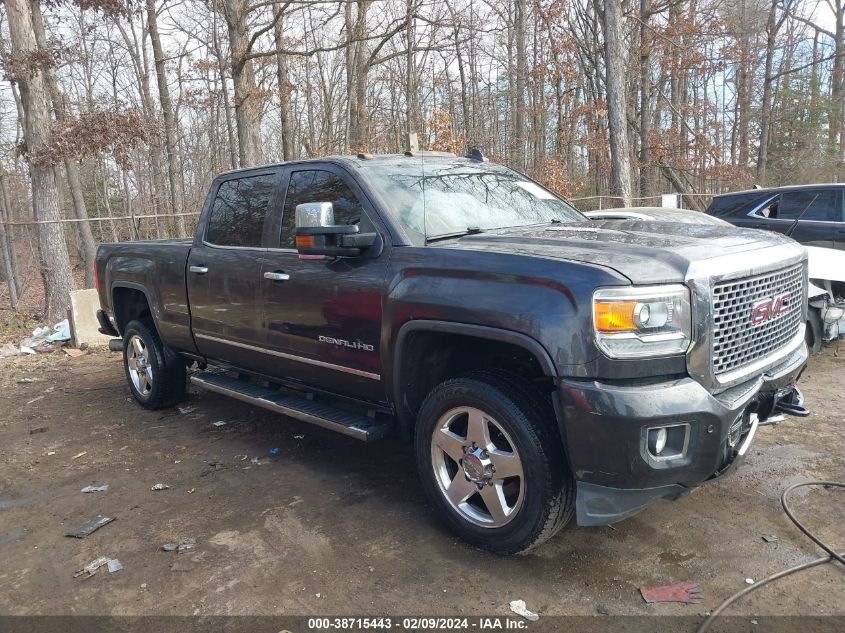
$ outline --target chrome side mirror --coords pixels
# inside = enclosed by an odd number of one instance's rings
[[[313,228],[334,226],[334,221],[333,204],[330,202],[313,202],[296,205],[295,216],[296,228]]]

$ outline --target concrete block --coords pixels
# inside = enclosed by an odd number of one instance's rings
[[[90,347],[106,347],[111,337],[99,333],[98,328],[100,327],[95,314],[100,308],[99,297],[96,289],[83,289],[71,293],[71,305],[69,313],[72,341],[73,345],[77,347],[83,343],[87,343]]]

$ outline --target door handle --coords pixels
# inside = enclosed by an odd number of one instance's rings
[[[200,274],[200,275],[208,273],[208,269],[206,266],[198,265],[192,265],[188,268],[191,273]]]
[[[263,275],[265,279],[277,281],[285,281],[290,279],[290,275],[286,273],[282,272],[265,272]]]

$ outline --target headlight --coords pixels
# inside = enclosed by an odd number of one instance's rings
[[[689,290],[680,284],[645,287],[626,287],[599,289],[593,294],[593,322],[597,345],[609,357],[622,359],[672,355],[686,353],[691,341],[691,319]]]

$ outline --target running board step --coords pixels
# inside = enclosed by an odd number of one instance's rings
[[[234,398],[250,404],[280,413],[301,421],[309,423],[364,441],[372,441],[384,438],[390,429],[389,424],[377,422],[368,417],[339,409],[335,407],[301,397],[286,395],[274,389],[255,385],[217,373],[209,372],[198,372],[190,376],[191,383],[204,389]]]

